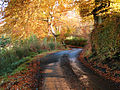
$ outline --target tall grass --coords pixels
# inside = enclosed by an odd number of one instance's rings
[[[6,74],[10,73],[15,69],[21,64],[25,62],[31,58],[32,57],[38,54],[39,53],[41,53],[47,51],[54,50],[59,48],[63,48],[62,47],[60,43],[56,43],[52,40],[48,41],[47,38],[42,39],[44,40],[40,40],[34,35],[29,38],[24,40],[15,41],[14,43],[13,43],[11,48],[2,48],[0,51],[0,76]]]

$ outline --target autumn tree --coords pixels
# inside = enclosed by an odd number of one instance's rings
[[[72,0],[11,0],[11,1],[8,6],[6,10],[5,18],[7,23],[4,26],[4,32],[8,33],[14,38],[18,38],[20,39],[24,37],[24,38],[28,37],[33,33],[37,35],[37,36],[42,38],[48,36],[48,35],[52,35],[56,38],[59,34],[55,33],[59,30],[58,28],[60,27],[55,24],[63,21],[60,21],[61,13],[66,12],[73,9],[74,6],[75,8],[74,1]]]
[[[119,11],[119,7],[120,9],[119,4],[119,0],[76,0],[78,1],[74,1],[79,5],[80,11],[81,18],[82,17],[88,17],[92,15],[94,20],[94,23],[97,27],[98,24],[102,23],[102,18],[105,18],[106,16],[107,15],[114,11]]]

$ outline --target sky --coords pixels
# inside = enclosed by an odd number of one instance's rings
[[[8,6],[8,2],[10,2],[10,0],[0,0],[0,26],[3,26],[6,22],[3,21],[6,19],[3,19],[5,15],[5,11],[4,13],[6,7]]]

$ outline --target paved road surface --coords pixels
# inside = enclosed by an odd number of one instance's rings
[[[103,79],[84,66],[84,65],[77,60],[77,57],[79,53],[80,53],[82,49],[72,49],[74,50],[69,50],[63,51],[48,55],[44,58],[46,58],[48,59],[48,63],[44,66],[45,68],[43,72],[43,77],[44,77],[42,90],[118,90],[108,81]],[[61,64],[61,59],[63,63],[67,59],[68,59],[67,61],[69,61],[70,65],[66,65],[68,64],[66,63],[62,65]],[[66,55],[64,54],[68,54],[66,56],[68,55],[68,57],[62,57]]]

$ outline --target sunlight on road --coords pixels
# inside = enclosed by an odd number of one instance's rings
[[[55,63],[51,63],[50,65],[49,63],[49,66],[53,66],[54,64]]]
[[[77,61],[77,57],[78,53],[82,51],[82,49],[73,49],[73,52],[72,50],[70,54],[69,52],[69,57],[70,63],[72,67],[73,70],[76,74],[77,75],[79,76],[79,80],[82,82],[85,87],[90,87],[89,84],[89,79],[86,72],[83,71],[81,67],[80,69],[77,64],[78,64]]]
[[[81,80],[79,81],[82,81],[84,85],[84,86],[89,87],[89,79],[87,75],[81,75],[79,79]]]
[[[44,71],[44,83],[42,88],[44,89],[42,90],[70,90],[69,85],[67,84],[61,69],[59,63],[58,62],[56,63],[52,63],[47,65],[45,70]]]
[[[50,69],[47,69],[43,72],[46,73],[52,73],[54,71]]]

